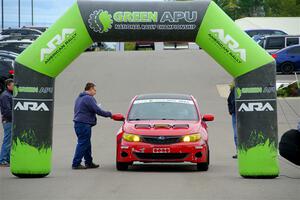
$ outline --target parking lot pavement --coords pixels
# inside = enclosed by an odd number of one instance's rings
[[[84,53],[65,70],[56,80],[56,91],[53,146],[53,171],[47,178],[39,179],[19,179],[14,177],[9,173],[9,169],[0,169],[0,200],[28,199],[33,200],[48,199],[63,200],[74,199],[174,199],[208,199],[217,200],[222,199],[239,200],[268,199],[272,200],[279,199],[299,200],[300,192],[300,168],[289,163],[280,157],[281,175],[275,179],[245,179],[238,176],[237,161],[230,158],[234,153],[233,137],[230,118],[227,111],[226,99],[220,97],[216,85],[230,82],[232,78],[203,51],[184,51],[122,52],[104,52]],[[198,172],[193,165],[173,164],[162,165],[152,164],[134,166],[127,172],[118,172],[115,168],[115,137],[121,123],[99,118],[99,124],[93,128],[92,146],[95,163],[100,163],[100,168],[91,170],[79,171],[71,170],[71,162],[76,142],[76,138],[72,126],[73,105],[76,97],[83,89],[84,85],[88,81],[94,81],[97,86],[97,93],[96,98],[105,109],[126,114],[131,99],[135,94],[158,92],[185,93],[194,95],[198,101],[202,113],[213,113],[216,121],[209,123],[209,141],[211,152],[211,166],[207,172]],[[283,105],[278,110],[279,134],[296,125],[297,119],[284,100],[278,100]],[[288,100],[289,104],[300,114],[299,100]],[[0,134],[2,139],[3,132],[1,128]]]

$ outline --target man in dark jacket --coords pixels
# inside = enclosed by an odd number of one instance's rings
[[[1,94],[0,99],[0,107],[1,111],[2,121],[4,132],[4,134],[2,146],[0,156],[0,167],[9,167],[10,159],[11,138],[12,126],[12,96],[13,92],[14,82],[12,79],[7,79],[5,82],[6,90]]]
[[[96,93],[96,89],[95,84],[91,83],[87,83],[85,87],[85,91],[80,94],[76,100],[75,104],[74,113],[74,128],[78,139],[78,143],[76,147],[75,154],[73,159],[72,168],[77,169],[98,168],[99,166],[98,164],[94,164],[93,162],[91,148],[91,132],[92,126],[95,126],[97,122],[96,114],[104,117],[108,117],[112,118],[113,116],[111,112],[105,111],[100,108],[97,103],[94,97],[93,97]],[[81,165],[82,157],[85,161],[85,166]]]
[[[228,109],[230,116],[231,114],[232,120],[232,124],[234,135],[234,139],[236,150],[237,148],[237,128],[236,119],[235,102],[235,88],[233,84],[230,87],[230,93],[227,100],[228,105]],[[231,157],[235,159],[237,158],[237,154],[236,154]]]

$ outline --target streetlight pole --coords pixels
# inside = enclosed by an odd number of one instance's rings
[[[34,25],[33,16],[33,0],[31,0],[31,25],[33,26]]]
[[[18,0],[18,27],[20,27],[20,0]]]
[[[1,27],[3,31],[4,28],[4,12],[3,3],[4,5],[3,1],[5,0],[1,0],[1,16],[2,22]]]

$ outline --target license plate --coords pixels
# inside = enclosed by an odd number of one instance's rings
[[[170,153],[170,148],[153,148],[153,153]]]

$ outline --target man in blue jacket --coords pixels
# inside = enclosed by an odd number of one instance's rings
[[[100,165],[93,163],[91,148],[91,138],[92,126],[95,126],[97,122],[96,114],[104,117],[108,117],[112,118],[113,116],[111,112],[105,111],[98,106],[96,101],[94,97],[96,94],[96,88],[95,84],[91,83],[87,83],[85,87],[85,91],[81,93],[77,98],[75,102],[74,115],[74,127],[78,140],[72,165],[72,169],[81,169],[94,168],[98,168]],[[84,158],[85,162],[85,166],[81,164],[82,158]]]
[[[0,107],[1,111],[2,121],[4,132],[4,134],[2,146],[0,156],[0,167],[9,167],[10,161],[10,154],[12,131],[12,99],[14,83],[13,79],[7,79],[5,82],[6,90],[1,94],[0,99]]]
[[[234,141],[236,150],[237,152],[237,122],[236,118],[235,103],[235,89],[234,84],[233,82],[230,86],[230,93],[227,99],[229,115],[230,113],[232,120],[232,124],[234,136]],[[234,159],[237,159],[237,153],[231,157]]]

